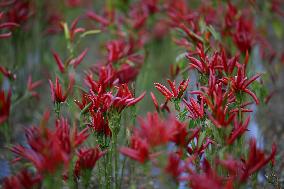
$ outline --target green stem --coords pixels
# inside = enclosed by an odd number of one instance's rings
[[[11,113],[15,108],[16,106],[25,100],[31,97],[31,95],[27,92],[26,91],[23,95],[14,102],[12,103],[11,108]]]
[[[92,173],[92,169],[86,169],[88,170],[84,170],[84,173],[82,178],[84,179],[82,179],[84,188],[88,188],[90,181]]]
[[[106,189],[110,189],[111,188],[112,178],[112,148],[111,146],[109,153],[107,153],[107,178],[106,185],[107,183]]]
[[[107,181],[106,183],[107,179],[107,153],[104,157],[103,155],[104,165],[104,174],[105,180],[104,180],[106,188],[107,186]]]
[[[98,164],[98,187],[101,188],[102,188],[102,174],[101,161],[99,161]]]
[[[6,143],[9,144],[11,143],[11,134],[12,134],[10,130],[10,128],[8,122],[6,122],[2,125],[0,125],[0,129],[1,129],[0,131],[3,133]]]
[[[124,172],[126,161],[127,159],[125,155],[122,165],[121,174],[119,184],[119,189],[121,189],[123,181],[124,176]]]
[[[55,109],[54,110],[56,114],[56,116],[59,120],[60,116],[60,112],[61,106],[60,108],[61,104],[59,103],[55,103]]]
[[[43,188],[50,189],[57,188],[61,188],[61,184],[58,180],[57,178],[59,178],[59,174],[57,173],[54,175],[49,174],[44,177],[43,182]]]
[[[135,186],[135,174],[134,176],[135,172],[135,161],[131,161],[130,164],[130,174],[129,178],[130,182],[130,186]]]
[[[114,183],[115,187],[113,188],[117,189],[118,187],[118,154],[119,156],[117,149],[117,135],[113,136],[113,147],[115,159],[114,160],[114,181],[115,179]]]
[[[117,139],[120,130],[121,114],[118,112],[112,112],[112,113],[109,118],[109,125],[112,132],[111,145],[110,151],[110,155],[109,166],[111,166],[110,170],[111,177],[114,170],[114,179],[113,177],[114,188],[117,189],[118,187],[118,160]],[[112,159],[112,158],[114,155],[114,159],[112,163]],[[112,164],[114,161],[114,167],[112,167]]]

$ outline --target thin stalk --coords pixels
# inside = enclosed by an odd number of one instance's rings
[[[119,156],[117,149],[117,136],[116,134],[113,138],[113,142],[114,158],[114,188],[117,189],[118,187],[118,154]]]
[[[135,163],[134,161],[130,161],[130,172],[129,170],[130,174],[129,176],[130,180],[130,184],[131,186],[135,184],[135,180],[134,182],[135,176],[134,178],[135,170]],[[133,125],[134,127],[136,123],[136,106],[132,106],[134,107],[131,107],[131,113],[130,111],[131,118],[130,116],[131,122]]]
[[[113,112],[109,118],[109,125],[112,132],[111,143],[110,154],[111,156],[109,162],[109,166],[111,166],[110,171],[111,176],[113,176],[114,189],[115,188],[116,189],[118,188],[118,160],[117,139],[120,129],[121,116],[120,112]],[[113,166],[112,168],[112,164],[114,164]],[[112,159],[113,158],[115,159]]]
[[[88,188],[88,187],[90,183],[92,173],[92,169],[87,169],[89,170],[85,170],[82,178],[84,178],[82,180],[84,188]]]
[[[102,174],[101,161],[99,161],[98,164],[98,187],[101,188],[102,188]]]
[[[124,176],[124,173],[126,161],[127,160],[126,155],[123,160],[121,172],[121,174],[119,182],[119,189],[123,188],[122,187],[123,180]]]
[[[108,166],[108,155],[109,151],[107,154],[103,156],[103,158],[104,164],[103,162],[104,166],[103,165],[104,169],[104,181],[105,185],[104,183],[106,189],[107,187],[108,173],[107,164]]]
[[[61,104],[56,102],[55,105],[55,109],[54,110],[56,114],[56,116],[59,120],[60,117],[60,114]]]
[[[130,182],[130,186],[135,186],[135,174],[134,176],[135,172],[135,161],[131,161],[130,164],[130,176],[129,174]]]
[[[6,122],[2,125],[0,125],[0,128],[4,136],[6,143],[9,144],[11,143],[11,133],[10,128],[8,122]]]
[[[21,103],[25,100],[31,97],[31,95],[27,92],[25,92],[22,96],[12,103],[11,108],[11,112],[14,110],[17,105]]]
[[[105,154],[107,155],[107,176],[106,185],[106,189],[110,189],[111,188],[112,178],[112,148],[111,146],[109,153]]]

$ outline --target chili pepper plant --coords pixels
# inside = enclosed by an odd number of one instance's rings
[[[200,1],[188,0],[64,0],[60,1],[12,0],[0,0],[0,9],[0,180],[1,188],[8,189],[47,188],[97,188],[101,189],[144,188],[234,189],[239,188],[275,188],[279,189],[283,187],[280,165],[281,159],[276,142],[267,148],[261,138],[256,136],[252,126],[257,121],[256,112],[262,107],[269,103],[275,93],[272,86],[277,80],[279,72],[275,72],[283,62],[283,31],[284,2],[280,0],[263,1],[253,0],[248,1],[236,0],[204,0]]]

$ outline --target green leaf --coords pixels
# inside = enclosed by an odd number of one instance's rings
[[[265,102],[266,97],[269,95],[269,92],[261,83],[257,82],[253,82],[251,85],[252,91],[256,93],[256,94],[260,100],[261,102]]]
[[[194,128],[195,125],[194,120],[191,119],[189,122],[189,128]]]
[[[283,35],[283,31],[284,33],[283,28],[283,24],[281,24],[281,23],[278,19],[274,19],[272,22],[272,26],[276,35],[279,39],[282,39]]]
[[[80,35],[81,38],[83,38],[87,36],[88,35],[92,35],[97,34],[101,32],[101,30],[89,30],[85,32]]]
[[[208,31],[213,35],[214,39],[220,41],[220,34],[214,29],[212,25],[211,25],[207,27]]]
[[[179,62],[185,59],[187,54],[189,53],[186,52],[184,52],[180,54],[176,57],[175,61],[178,62]]]
[[[198,148],[200,148],[206,136],[206,132],[202,132],[200,136],[199,137],[198,142],[197,146],[198,144]]]
[[[200,29],[201,33],[205,33],[204,32],[207,28],[206,24],[204,20],[205,19],[200,19],[199,22]]]
[[[65,38],[68,40],[70,40],[70,34],[68,26],[66,22],[63,22],[62,24],[63,26]]]

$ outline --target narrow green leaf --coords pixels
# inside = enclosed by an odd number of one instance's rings
[[[284,33],[283,28],[283,23],[282,25],[278,19],[274,19],[272,22],[272,26],[276,35],[279,39],[282,39],[283,35],[283,31]]]
[[[70,40],[70,34],[68,26],[66,22],[63,22],[62,24],[64,31],[65,38],[68,40]]]
[[[92,35],[97,34],[101,32],[101,30],[89,30],[85,32],[80,35],[81,38],[83,38],[87,36],[88,35]]]
[[[220,40],[220,34],[214,29],[212,25],[211,25],[207,27],[208,31],[213,35],[214,39],[219,40]]]
[[[199,137],[197,146],[199,147],[197,148],[200,148],[206,136],[206,132],[202,132],[200,136]]]

